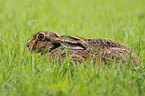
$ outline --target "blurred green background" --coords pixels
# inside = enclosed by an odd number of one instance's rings
[[[145,80],[144,82],[145,76],[145,24],[145,0],[0,0],[0,95],[3,96],[17,95],[20,96],[33,96],[52,95],[50,96],[61,95],[75,96],[81,95],[85,96],[86,95],[94,96],[99,95],[136,95],[145,95]],[[67,63],[70,61],[66,61],[63,66],[56,66],[50,67],[50,71],[47,70],[49,65],[51,65],[50,61],[43,62],[43,58],[38,54],[33,54],[29,52],[26,47],[27,41],[38,31],[49,31],[49,30],[57,32],[62,35],[66,34],[88,38],[97,37],[110,38],[123,43],[127,46],[131,48],[136,52],[140,59],[140,64],[141,66],[137,69],[116,69],[113,67],[106,69],[89,67],[85,69],[81,65],[78,69],[80,70],[73,69],[75,75],[72,79],[70,74],[73,66],[68,68]],[[134,83],[128,83],[129,81]],[[47,58],[47,54],[45,57]]]

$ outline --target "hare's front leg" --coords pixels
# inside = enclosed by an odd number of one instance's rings
[[[77,62],[81,63],[85,60],[82,56],[78,55],[73,55],[71,58],[71,60]]]

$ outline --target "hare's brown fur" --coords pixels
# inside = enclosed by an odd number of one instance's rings
[[[80,37],[74,36],[64,35],[60,35],[56,32],[50,31],[41,31],[34,34],[34,36],[28,41],[27,45],[30,50],[33,50],[39,52],[49,52],[49,59],[51,58],[59,55],[61,58],[65,58],[66,56],[66,51],[70,50],[69,51],[69,54],[72,54],[72,60],[76,61],[81,62],[85,60],[91,56],[91,61],[92,59],[95,63],[96,60],[98,65],[101,62],[106,64],[108,62],[112,62],[115,60],[116,63],[121,61],[123,63],[128,63],[130,60],[130,64],[135,64],[135,66],[138,66],[139,64],[139,59],[137,55],[136,55],[134,51],[131,52],[131,49],[126,46],[123,44],[113,40],[104,38],[90,38],[88,39]],[[41,38],[38,38],[40,36]],[[43,36],[45,37],[43,38],[42,38]],[[40,35],[41,33],[41,36]]]

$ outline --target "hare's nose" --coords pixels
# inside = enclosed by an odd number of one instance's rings
[[[25,46],[29,47],[31,45],[28,44]]]

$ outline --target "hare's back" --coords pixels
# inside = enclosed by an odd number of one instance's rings
[[[122,43],[116,41],[111,39],[103,38],[89,38],[88,40],[87,38],[88,47],[95,48],[93,49],[100,48],[102,49],[115,48],[113,47],[117,48],[121,48],[129,50],[131,49],[129,48]]]

